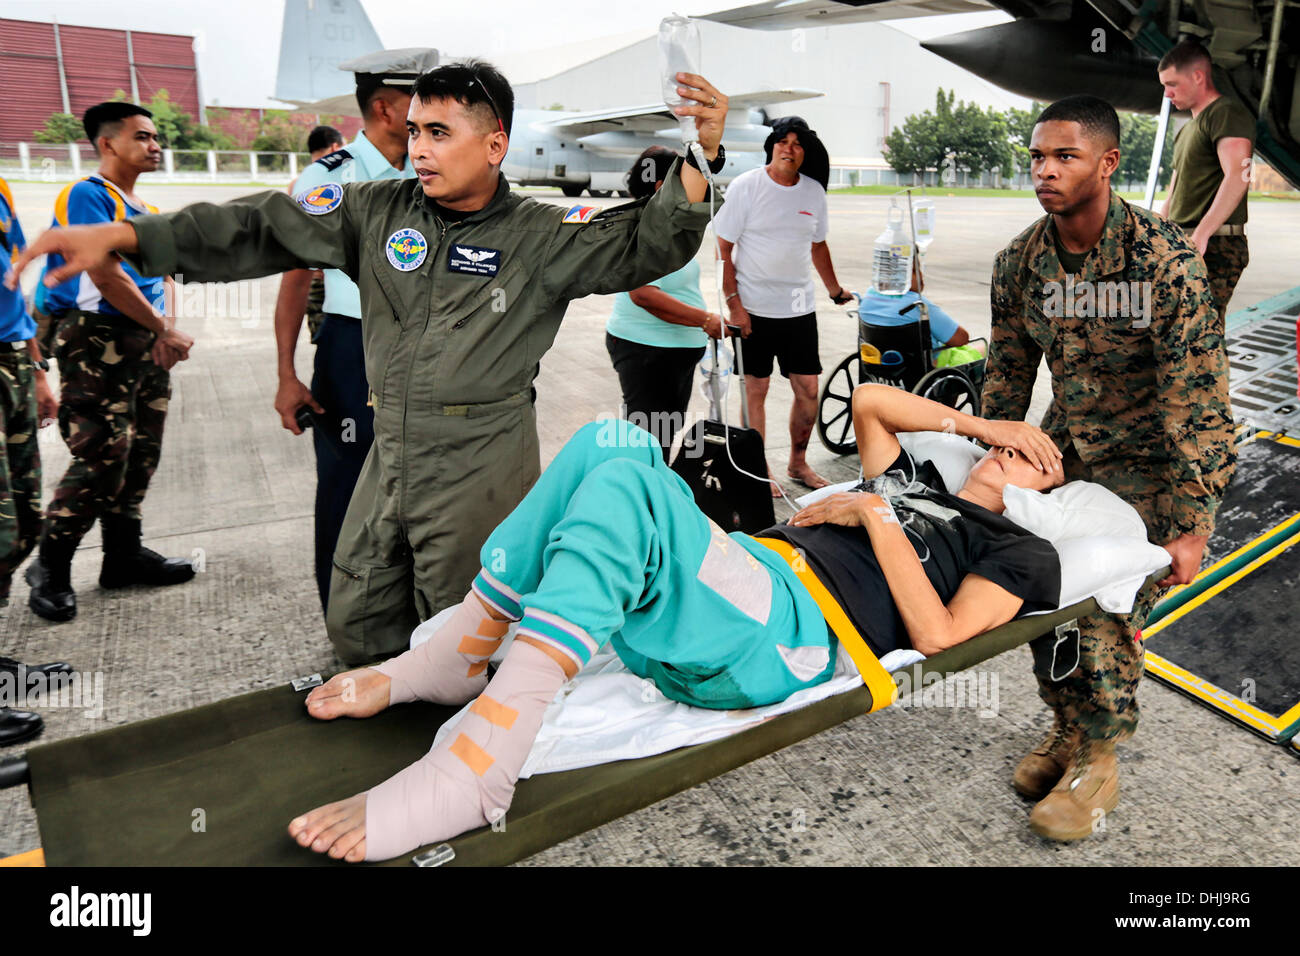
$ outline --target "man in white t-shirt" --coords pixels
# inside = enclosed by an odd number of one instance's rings
[[[837,282],[826,241],[828,222],[825,188],[829,167],[826,151],[815,134],[799,116],[777,119],[765,144],[767,166],[738,175],[727,190],[726,201],[714,222],[721,249],[724,291],[732,325],[745,337],[744,357],[750,424],[765,436],[765,404],[774,358],[795,392],[790,419],[791,448],[787,476],[811,489],[829,483],[810,467],[805,455],[816,418],[820,364],[811,266],[815,266],[835,304],[844,304],[852,298]],[[780,489],[773,478],[773,497],[780,497]]]

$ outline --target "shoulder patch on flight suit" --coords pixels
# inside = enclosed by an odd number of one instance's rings
[[[319,164],[325,169],[331,171],[335,170],[346,161],[353,158],[347,149],[339,149],[320,158],[315,160],[315,164]]]
[[[583,224],[588,222],[600,211],[599,207],[591,206],[575,205],[568,209],[565,214],[562,221],[565,224]]]
[[[330,182],[301,192],[295,196],[295,200],[301,208],[311,215],[322,215],[332,212],[342,203],[343,191],[339,184]]]

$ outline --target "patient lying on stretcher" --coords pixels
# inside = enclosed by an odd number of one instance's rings
[[[474,702],[445,740],[419,761],[369,791],[296,817],[288,832],[301,845],[349,861],[388,859],[496,821],[504,814],[546,709],[562,686],[608,641],[632,673],[652,681],[666,697],[702,707],[730,709],[768,705],[831,678],[837,651],[821,608],[787,561],[804,562],[877,654],[909,645],[927,656],[1001,625],[1023,612],[1054,608],[1060,593],[1060,567],[1053,546],[1003,518],[1002,490],[1008,484],[1044,491],[1063,482],[1059,451],[1045,433],[1025,423],[982,420],[892,387],[867,385],[855,390],[852,413],[865,477],[861,490],[832,495],[756,536],[725,534],[696,508],[689,488],[665,463],[653,436],[622,421],[595,422],[576,433],[513,513],[493,532],[482,549],[482,567],[462,605],[428,641],[390,661],[336,676],[307,696],[308,712],[320,719],[370,716],[393,704],[419,699],[448,704]],[[991,446],[962,487],[950,495],[936,471],[911,459],[894,436],[900,432],[950,430]],[[519,621],[515,642],[490,680],[486,665],[512,621]]]

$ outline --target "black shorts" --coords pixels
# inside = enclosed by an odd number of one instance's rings
[[[781,375],[788,379],[792,374],[819,375],[822,370],[819,355],[817,323],[815,313],[794,317],[776,319],[751,314],[751,335],[742,342],[744,374],[758,378],[769,378],[772,372],[774,358],[778,361]]]

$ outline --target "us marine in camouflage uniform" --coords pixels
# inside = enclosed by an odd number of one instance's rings
[[[1014,419],[1026,416],[1039,360],[1045,355],[1051,374],[1053,398],[1041,424],[1063,452],[1066,479],[1096,481],[1132,503],[1146,524],[1149,538],[1170,550],[1173,573],[1157,585],[1144,586],[1130,615],[1094,614],[1080,620],[1080,665],[1063,680],[1053,682],[1038,663],[1040,695],[1056,714],[1056,725],[1046,741],[1017,767],[1014,783],[1022,794],[1040,799],[1029,821],[1037,833],[1061,840],[1087,836],[1119,799],[1113,744],[1132,735],[1139,717],[1136,693],[1144,665],[1139,632],[1162,587],[1189,581],[1197,572],[1218,504],[1235,465],[1225,345],[1202,259],[1179,227],[1127,203],[1110,191],[1109,178],[1119,160],[1117,119],[1110,105],[1093,97],[1070,97],[1047,108],[1038,119],[1031,144],[1032,170],[1041,205],[1050,213],[1015,238],[996,258],[992,281],[992,343],[983,395],[983,416]],[[1034,648],[1037,662],[1050,658],[1051,646]]]

